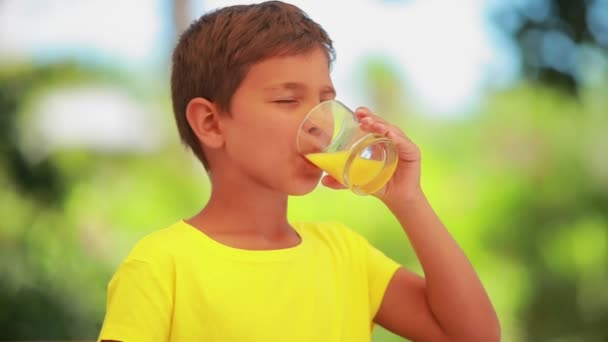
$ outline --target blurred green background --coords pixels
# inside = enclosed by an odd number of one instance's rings
[[[465,1],[457,5],[442,1],[352,1],[352,18],[343,18],[344,5],[332,5],[313,0],[296,2],[331,33],[347,21],[358,22],[356,8],[375,8],[374,19],[385,26],[360,27],[349,36],[333,35],[338,53],[336,86],[353,107],[364,103],[400,125],[423,150],[423,185],[440,216],[467,253],[486,286],[500,316],[504,341],[608,341],[608,1],[525,0],[517,1]],[[0,340],[95,340],[103,319],[107,281],[138,238],[199,211],[210,191],[202,167],[179,144],[171,112],[168,79],[170,51],[179,32],[204,10],[224,5],[229,1],[28,1],[0,0],[0,125]],[[340,219],[361,233],[389,255],[414,270],[421,270],[403,232],[388,211],[377,200],[320,188],[308,196],[291,199],[290,216],[292,220]],[[492,44],[478,49],[484,57],[460,74],[458,60],[471,61],[470,43],[480,39],[465,32],[455,40],[445,32],[459,28],[459,11],[473,14],[483,25],[470,32],[483,32]],[[483,69],[465,100],[439,103],[460,91],[459,78]],[[369,46],[356,41],[367,34],[380,41],[391,39],[395,47],[403,43],[403,60],[386,46]],[[417,29],[414,35],[400,32],[400,12],[426,15],[404,29]],[[381,329],[375,331],[374,342],[403,340]],[[152,43],[141,39],[133,43],[120,36],[140,38],[143,31],[154,37]],[[70,8],[70,20],[62,22],[60,14]],[[498,46],[488,58],[487,46]],[[99,45],[90,42],[101,35]],[[429,59],[425,70],[420,62]]]

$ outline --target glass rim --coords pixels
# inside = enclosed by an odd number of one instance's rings
[[[352,118],[355,123],[359,121],[356,116],[354,111],[353,111],[347,106],[342,102],[336,99],[332,99],[330,100],[326,100],[319,103],[312,107],[304,117],[298,127],[296,139],[296,148],[298,153],[302,153],[300,143],[300,135],[305,124],[307,120],[313,112],[322,107],[330,104],[339,106],[348,112]],[[345,119],[343,119],[341,125],[340,133],[336,135],[332,134],[332,139],[330,143],[324,148],[326,149],[334,143],[335,137],[340,135],[344,131],[345,125],[344,126]]]

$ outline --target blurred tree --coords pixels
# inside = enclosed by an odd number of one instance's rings
[[[495,22],[503,29],[512,34],[521,52],[523,67],[523,76],[549,86],[558,88],[570,94],[576,95],[581,83],[581,63],[583,63],[582,48],[596,50],[606,58],[608,57],[608,0],[523,0],[521,1],[503,1],[496,5],[494,16]]]
[[[69,275],[70,266],[57,263],[57,259],[66,264],[75,259],[94,264],[76,250],[75,241],[70,240],[69,217],[56,214],[63,210],[70,185],[69,177],[58,166],[57,161],[48,155],[39,160],[32,161],[21,148],[18,134],[24,106],[43,88],[63,82],[73,82],[101,77],[105,73],[88,70],[74,63],[65,63],[35,66],[16,66],[0,69],[0,186],[2,184],[0,234],[0,316],[0,340],[64,338],[82,338],[98,328],[98,319],[69,287],[68,283],[79,284],[78,276]],[[108,272],[100,266],[89,271],[81,270],[80,274],[101,273]],[[55,257],[51,250],[60,243],[63,254]],[[38,225],[41,221],[45,225],[42,230]],[[60,278],[70,276],[69,282]]]
[[[539,88],[523,87],[496,97],[489,107],[493,108],[484,120],[485,137],[479,144],[487,154],[485,158],[490,169],[483,172],[486,176],[494,174],[492,183],[501,185],[493,188],[485,210],[492,212],[487,235],[493,250],[508,260],[515,261],[524,268],[526,282],[520,299],[515,296],[511,300],[520,300],[514,316],[519,320],[522,341],[578,341],[593,342],[608,341],[608,299],[604,286],[608,281],[608,156],[608,140],[605,133],[608,129],[608,117],[604,114],[608,104],[604,99],[601,106],[584,106],[563,97],[558,91]]]
[[[20,69],[3,72],[0,76],[0,123],[0,164],[6,168],[11,183],[15,185],[18,191],[51,205],[60,205],[64,190],[61,179],[51,161],[47,158],[34,164],[30,162],[19,148],[17,132],[17,120],[19,107],[27,96],[43,82],[47,81],[58,74],[73,68],[70,64],[50,67],[43,67],[36,69]]]

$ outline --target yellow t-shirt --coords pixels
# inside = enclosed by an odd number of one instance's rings
[[[182,220],[167,228],[153,233],[139,241],[109,282],[106,315],[99,339],[117,340],[129,342],[180,341],[284,341],[297,342],[370,341],[374,317],[381,303],[386,287],[399,265],[369,244],[365,238],[338,223],[309,223],[292,225],[301,238],[301,243],[294,247],[284,249],[255,251],[234,248],[221,244]]]

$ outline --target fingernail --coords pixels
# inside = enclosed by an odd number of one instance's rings
[[[356,110],[356,112],[359,112],[365,114],[370,114],[370,110],[366,107],[365,107],[361,106],[363,107],[358,107]]]

